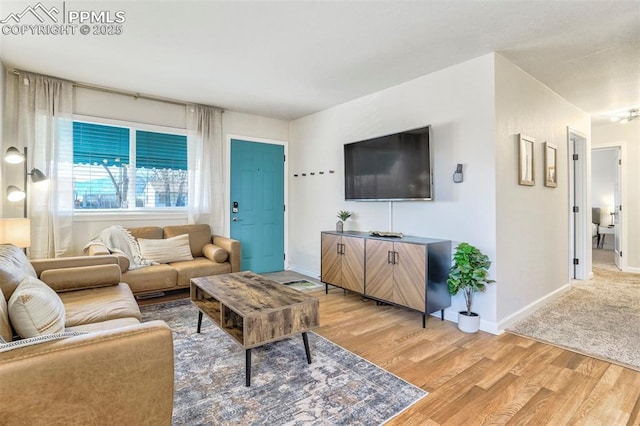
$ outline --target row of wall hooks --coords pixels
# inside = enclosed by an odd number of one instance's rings
[[[308,175],[312,176],[316,175],[316,173],[317,172],[311,172],[307,173],[296,173],[292,176],[296,177],[300,177],[299,176],[305,177]],[[324,171],[319,171],[317,174],[322,175],[326,174],[325,173]],[[335,171],[333,170],[329,170],[328,173],[331,174],[335,173]]]

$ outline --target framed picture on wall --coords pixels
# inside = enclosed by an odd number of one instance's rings
[[[548,187],[557,187],[557,146],[547,142],[544,142],[544,185]]]
[[[519,133],[519,163],[518,161],[519,184],[524,185],[531,186],[535,185],[534,160],[534,152],[535,140],[532,138]]]

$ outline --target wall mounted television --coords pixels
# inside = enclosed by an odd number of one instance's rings
[[[415,129],[361,141],[350,143],[344,145],[344,154],[345,200],[354,201],[396,201],[433,200],[432,167],[430,143],[431,139],[431,125],[421,128]]]

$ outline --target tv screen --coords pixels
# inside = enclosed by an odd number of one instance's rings
[[[358,201],[432,200],[432,182],[430,144],[430,126],[426,127],[347,144],[344,145],[345,176],[345,199]]]

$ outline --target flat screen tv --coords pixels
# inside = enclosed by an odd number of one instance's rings
[[[430,126],[361,141],[350,143],[344,145],[345,183],[345,200],[358,201],[392,201],[433,200],[433,192],[430,141]]]

